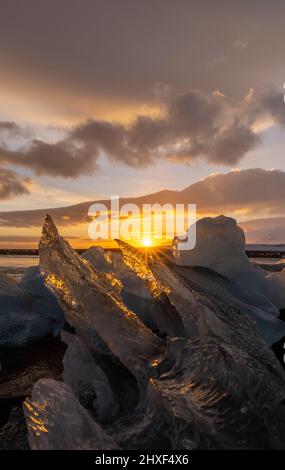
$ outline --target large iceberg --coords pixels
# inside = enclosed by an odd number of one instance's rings
[[[208,268],[223,276],[225,289],[221,290],[221,285],[214,285],[208,280],[204,283],[207,290],[211,284],[212,293],[224,298],[228,302],[234,303],[253,319],[255,320],[263,337],[271,344],[278,341],[285,336],[285,324],[278,320],[280,307],[284,297],[278,285],[276,278],[281,278],[282,274],[269,274],[259,267],[250,263],[245,251],[245,237],[243,231],[232,218],[221,216],[213,218],[209,217],[199,220],[196,224],[196,247],[192,250],[183,249],[183,241],[175,240],[174,249],[175,264],[182,267],[201,267]],[[183,271],[187,275],[187,269]],[[189,232],[194,228],[190,227]]]
[[[180,265],[201,266],[208,267],[225,276],[232,279],[238,276],[241,272],[248,271],[251,266],[245,252],[245,238],[243,230],[237,224],[235,219],[223,216],[219,216],[214,218],[208,217],[199,220],[196,224],[196,245],[194,249],[190,250],[187,249],[183,250],[183,241],[176,240],[176,244],[179,243],[179,250],[174,250],[174,254],[176,259],[176,263]],[[194,228],[192,225],[189,229],[189,234]]]

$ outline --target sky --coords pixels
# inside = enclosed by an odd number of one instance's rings
[[[238,177],[242,185],[244,171],[250,169],[266,169],[264,184],[269,194],[285,173],[284,32],[285,3],[280,0],[222,1],[162,0],[41,0],[0,0],[0,212],[63,207],[86,201],[108,198],[112,195],[129,197],[147,194],[164,189],[181,190],[214,175],[240,171]],[[264,213],[260,205],[255,215],[255,193],[247,203],[248,218],[281,217],[284,211],[282,190]],[[235,192],[232,209],[240,203],[240,215],[244,208]],[[256,172],[256,193],[260,175]]]

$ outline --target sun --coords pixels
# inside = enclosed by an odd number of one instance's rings
[[[142,244],[144,247],[148,247],[152,246],[152,240],[149,238],[145,238],[142,240]]]

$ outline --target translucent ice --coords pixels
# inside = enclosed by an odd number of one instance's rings
[[[197,243],[193,250],[177,250],[177,239],[174,248],[175,261],[178,266],[207,267],[226,277],[231,281],[229,285],[231,294],[240,305],[244,312],[250,315],[257,323],[260,331],[269,344],[277,341],[285,335],[285,325],[277,319],[281,302],[276,289],[273,288],[273,282],[269,283],[265,273],[262,269],[251,264],[245,252],[245,239],[243,231],[232,218],[221,216],[214,218],[206,218],[199,220],[196,224]],[[184,247],[182,242],[180,246]]]
[[[118,448],[114,442],[95,421],[90,415],[82,406],[76,398],[68,385],[51,379],[42,379],[34,386],[31,399],[27,399],[24,403],[24,409],[29,435],[29,441],[30,445],[33,450],[110,450]]]
[[[0,302],[1,306],[0,321],[0,345],[3,347],[16,347],[23,346],[29,343],[40,340],[50,335],[58,335],[62,326],[62,322],[49,306],[46,300],[42,297],[38,295],[34,295],[15,284],[14,280],[0,273]]]
[[[107,422],[111,420],[116,414],[118,408],[115,397],[109,383],[108,379],[100,367],[96,362],[91,352],[80,338],[76,335],[72,335],[64,331],[61,334],[62,340],[69,346],[63,359],[64,370],[63,373],[63,380],[72,388],[73,392],[80,402],[84,404],[86,408],[95,411],[96,415],[100,421]]]
[[[121,283],[115,276],[109,273],[102,273],[79,255],[72,248],[59,234],[50,217],[47,215],[43,229],[43,235],[39,243],[40,263],[40,270],[45,279],[46,285],[57,297],[65,313],[66,320],[75,328],[77,333],[81,335],[97,350],[97,344],[93,340],[96,334],[114,356],[118,357],[123,364],[136,376],[138,380],[144,382],[146,377],[152,374],[152,362],[160,352],[164,343],[148,329],[131,310],[127,308],[120,296],[121,288]]]

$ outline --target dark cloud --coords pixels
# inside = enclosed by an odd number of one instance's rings
[[[14,122],[10,121],[1,121],[0,124],[0,138],[5,137],[12,137],[27,136],[27,131],[23,129],[18,125]]]
[[[93,172],[95,168],[97,155],[95,154],[94,149],[89,149],[86,145],[82,146],[77,146],[71,141],[67,140],[60,141],[54,144],[41,141],[42,140],[34,140],[26,146],[17,150],[10,150],[5,147],[0,147],[0,161],[3,164],[10,164],[32,169],[38,175],[48,175],[56,177],[71,178],[75,178],[83,174],[89,174]]]
[[[151,154],[155,152],[162,144],[166,143],[172,139],[170,132],[168,120],[164,118],[153,118],[145,116],[139,116],[128,130],[127,137],[129,147],[136,150],[137,155],[138,154],[144,155],[147,161],[151,161]]]
[[[219,100],[208,96],[198,92],[189,92],[179,96],[170,104],[168,114],[169,123],[174,134],[182,137],[196,135],[207,135],[212,134],[217,123],[217,119],[220,115],[222,106]]]
[[[19,126],[18,126],[13,122],[7,121],[4,121],[0,122],[0,132],[7,132],[5,131],[14,132],[18,132],[19,130]]]
[[[279,93],[275,91],[271,91],[264,95],[262,97],[260,105],[256,111],[262,113],[267,111],[273,118],[276,122],[282,126],[285,125],[285,89],[283,93]]]
[[[253,149],[259,141],[258,136],[249,128],[243,125],[237,124],[222,131],[215,139],[212,146],[210,146],[208,152],[209,160],[215,163],[230,165],[237,164],[249,150]]]
[[[122,125],[104,121],[90,120],[74,128],[70,133],[70,139],[84,146],[86,145],[95,152],[95,155],[102,153],[109,157],[109,159],[115,161],[127,164],[133,166],[139,165],[141,162],[140,156],[136,156],[134,149],[130,148],[128,144],[128,136],[126,128]]]
[[[250,120],[247,124],[243,124],[243,116],[227,103],[212,95],[206,95],[197,91],[181,95],[166,103],[162,115],[156,118],[144,116],[138,116],[130,126],[126,126],[93,120],[88,121],[73,129],[69,137],[81,144],[87,144],[96,150],[96,154],[103,153],[112,160],[132,166],[147,166],[159,158],[168,158],[176,162],[187,163],[201,156],[214,163],[228,165],[236,164],[258,141],[250,126]],[[227,117],[231,109],[231,120]]]
[[[271,92],[257,101],[252,100],[252,89],[246,98],[237,103],[233,103],[218,94],[204,94],[198,91],[180,95],[165,103],[161,110],[161,115],[157,117],[139,116],[129,125],[93,119],[88,120],[66,131],[65,138],[52,144],[41,140],[32,140],[16,150],[8,148],[3,142],[0,148],[0,162],[29,168],[39,175],[47,175],[66,178],[75,178],[84,174],[92,174],[98,167],[98,158],[103,155],[113,162],[134,167],[145,167],[152,164],[159,159],[168,159],[177,163],[191,163],[196,159],[201,157],[213,164],[229,166],[235,165],[260,142],[260,137],[254,130],[254,123],[259,119],[270,114],[277,125],[285,125],[285,105],[281,94]],[[0,123],[0,129],[15,129],[13,123]],[[22,130],[17,128],[19,135]]]
[[[0,169],[0,199],[4,200],[20,195],[30,193],[27,187],[28,179],[23,179],[13,171],[8,169]]]
[[[144,167],[153,162],[153,160],[159,156],[157,151],[160,145],[164,145],[167,139],[171,139],[169,125],[167,119],[154,119],[144,116],[138,116],[131,126],[124,126],[119,124],[101,121],[90,120],[74,128],[70,134],[70,138],[81,145],[89,144],[89,147],[94,149],[96,153],[100,153],[105,155],[112,161],[125,164],[134,167]]]

